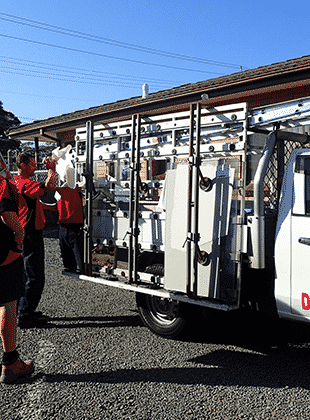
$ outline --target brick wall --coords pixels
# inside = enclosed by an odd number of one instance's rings
[[[101,161],[97,163],[97,178],[101,178],[106,177],[107,173],[107,163],[103,161]]]
[[[144,181],[148,180],[148,161],[146,160],[141,160],[140,163],[140,175],[141,181]]]
[[[75,135],[76,131],[74,130],[67,130],[69,131],[57,132],[56,134],[57,138],[59,141],[61,145],[61,147],[65,147],[67,144],[71,144],[75,142]]]

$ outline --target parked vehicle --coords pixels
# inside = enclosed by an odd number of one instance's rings
[[[305,131],[310,123],[310,97],[302,99],[249,110],[246,102],[210,108],[201,101],[191,105],[189,110],[145,116],[141,114],[134,115],[131,120],[116,121],[108,125],[93,125],[91,121],[76,131],[76,146],[64,158],[75,170],[76,180],[85,190],[85,252],[86,274],[79,276],[83,279],[136,292],[139,313],[144,323],[154,332],[165,337],[173,337],[181,332],[188,316],[197,306],[230,312],[247,305],[271,315],[276,314],[285,319],[310,321],[310,288],[307,276],[310,271],[310,161],[309,136]]]

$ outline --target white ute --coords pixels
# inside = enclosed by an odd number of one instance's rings
[[[247,303],[271,315],[278,313],[282,318],[310,321],[310,288],[308,277],[310,269],[310,160],[309,137],[306,132],[310,123],[310,97],[250,110],[245,102],[210,108],[201,101],[191,105],[190,111],[151,116],[135,115],[130,119],[107,125],[94,125],[90,122],[76,131],[76,147],[61,158],[68,163],[61,166],[61,177],[68,168],[75,170],[75,180],[85,191],[85,255],[86,273],[78,276],[82,279],[133,291],[137,294],[138,309],[144,323],[154,332],[165,337],[174,337],[180,333],[191,310],[197,306],[228,311],[234,310]]]

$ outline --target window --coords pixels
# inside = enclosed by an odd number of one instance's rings
[[[295,214],[299,214],[310,215],[310,155],[298,155],[296,158],[294,178],[294,208],[293,210]]]

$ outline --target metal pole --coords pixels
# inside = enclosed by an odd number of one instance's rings
[[[11,159],[9,158],[11,158],[10,154],[11,150],[10,148],[7,152],[7,166],[9,173],[11,170]]]
[[[117,184],[120,185],[121,176],[120,171],[120,160],[119,156],[121,149],[121,138],[122,137],[118,136],[117,141],[117,152],[116,163],[115,176],[117,180]]]
[[[86,126],[86,164],[85,168],[86,188],[86,219],[84,229],[84,257],[85,269],[86,275],[92,275],[92,193],[93,171],[93,125],[92,121],[87,121]]]
[[[129,283],[133,283],[133,233],[134,211],[134,187],[135,165],[135,153],[136,131],[136,115],[132,115],[132,120],[131,146],[130,182],[130,186],[129,209],[129,228],[128,235],[129,233],[128,254],[128,263],[129,279]]]
[[[265,268],[265,230],[264,197],[264,181],[267,171],[269,162],[273,152],[275,143],[277,139],[277,133],[274,131],[269,134],[266,140],[265,146],[258,164],[254,178],[254,183],[253,187],[254,193],[254,203],[251,232],[252,238],[253,256],[249,257],[251,268],[261,269]]]
[[[134,213],[134,280],[137,280],[138,263],[139,245],[139,189],[140,179],[139,175],[140,167],[140,137],[141,121],[141,117],[138,113],[137,119],[136,132],[136,160],[135,183],[135,190]]]
[[[246,115],[246,119],[243,123],[243,132],[244,150],[241,156],[241,168],[239,172],[238,183],[240,179],[243,182],[239,184],[240,198],[240,219],[238,223],[239,225],[240,233],[245,221],[245,201],[246,181],[247,159],[248,143],[247,124],[248,108],[248,104],[246,104],[245,111]],[[236,272],[236,282],[235,287],[238,293],[237,298],[236,306],[238,307],[240,306],[241,292],[242,267],[243,261],[243,255],[240,251],[237,263]],[[238,245],[238,250],[242,249],[240,241]],[[241,232],[239,236],[239,242],[241,239]]]
[[[240,175],[242,180],[242,185],[240,188],[241,195],[240,206],[240,214],[242,218],[242,224],[244,224],[245,210],[245,199],[246,179],[246,175],[247,153],[248,146],[247,127],[247,118],[246,118],[243,124],[243,133],[244,149],[241,159],[241,171]],[[248,104],[246,104],[245,111],[246,117],[248,114]]]
[[[193,288],[193,298],[197,297],[198,285],[198,265],[199,247],[198,243],[200,239],[199,230],[199,191],[200,169],[200,135],[201,113],[201,104],[199,103],[197,104],[196,127],[196,146],[194,166],[195,170],[194,181],[194,204],[193,202],[194,210],[194,256],[193,273],[194,277]]]
[[[38,137],[36,137],[34,138],[35,146],[35,160],[37,165],[38,165],[39,153],[39,141]]]
[[[274,204],[274,208],[278,208],[279,199],[283,181],[285,169],[285,160],[284,162],[285,154],[285,145],[284,141],[277,141],[277,165],[278,165],[277,169],[278,175],[277,173],[276,185],[277,193],[278,191],[276,198],[276,203],[272,203]]]
[[[186,267],[186,287],[188,296],[192,295],[191,294],[191,271],[192,267],[191,262],[191,251],[192,231],[191,233],[192,225],[192,197],[193,175],[193,153],[194,131],[194,114],[195,104],[190,104],[190,122],[189,145],[189,152],[188,175],[188,190],[187,205],[187,230],[186,253],[187,264]]]

